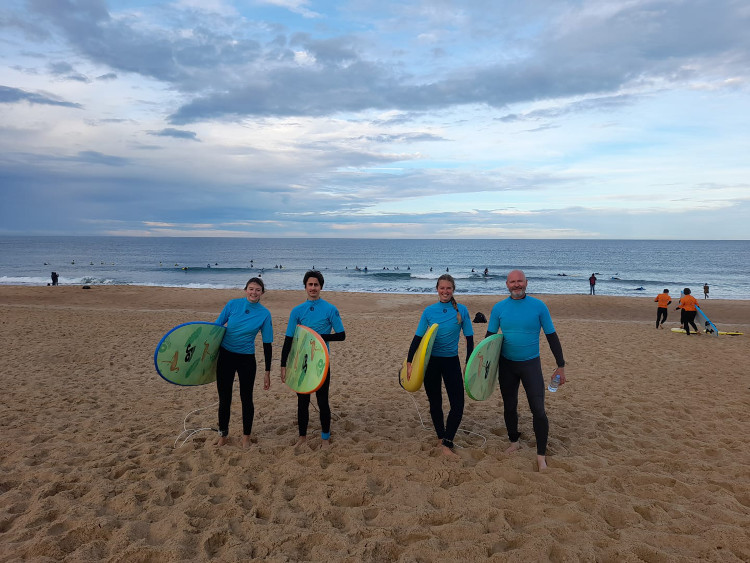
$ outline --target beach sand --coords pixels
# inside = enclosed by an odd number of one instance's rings
[[[253,447],[240,449],[241,417],[238,387],[235,383],[229,446],[217,449],[215,432],[199,432],[183,444],[178,440],[186,414],[188,428],[216,426],[215,385],[187,388],[167,384],[153,370],[154,347],[173,325],[195,320],[213,321],[226,301],[244,294],[240,291],[130,287],[1,287],[0,295],[1,370],[0,561],[248,561],[476,561],[750,561],[750,393],[750,301],[700,301],[720,329],[746,332],[739,337],[688,336],[654,328],[656,305],[651,299],[598,296],[545,296],[564,349],[568,383],[545,399],[550,423],[547,472],[535,472],[535,443],[528,406],[521,390],[520,413],[523,449],[506,456],[507,439],[499,391],[483,403],[467,400],[457,451],[460,459],[452,461],[438,452],[423,390],[410,395],[397,385],[397,373],[424,307],[434,301],[434,296],[323,293],[342,312],[347,341],[332,343],[332,448],[320,449],[318,412],[311,408],[309,445],[296,449],[296,398],[279,379],[278,359],[290,309],[306,298],[303,292],[268,291],[262,302],[273,312],[275,343],[271,390],[256,381]],[[488,315],[497,296],[458,297],[471,311]],[[544,338],[541,357],[548,375],[555,366]],[[668,327],[676,327],[680,314],[670,308]],[[475,324],[479,341],[487,326]]]

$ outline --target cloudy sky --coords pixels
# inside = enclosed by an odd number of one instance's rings
[[[0,5],[0,234],[105,234],[112,235],[511,238],[589,238],[750,239],[750,4],[745,0],[178,0],[4,0]]]

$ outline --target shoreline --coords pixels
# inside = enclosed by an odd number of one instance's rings
[[[518,396],[522,450],[508,456],[502,400],[497,390],[486,402],[467,399],[454,462],[436,448],[424,390],[409,394],[398,386],[397,373],[423,310],[436,296],[330,292],[321,295],[340,310],[348,338],[331,344],[332,445],[327,451],[320,448],[318,412],[311,408],[308,445],[295,449],[297,397],[279,380],[279,356],[290,309],[305,299],[304,290],[268,291],[261,301],[272,313],[275,338],[270,390],[264,391],[259,377],[254,386],[255,415],[250,449],[240,448],[241,414],[238,384],[234,385],[229,447],[215,448],[215,432],[201,431],[180,447],[173,447],[182,429],[216,426],[216,385],[186,388],[164,382],[154,370],[154,348],[167,329],[190,320],[214,321],[227,300],[245,295],[241,290],[176,289],[139,286],[46,287],[0,286],[0,337],[9,352],[0,356],[5,396],[0,408],[5,429],[0,437],[0,535],[4,560],[141,561],[275,560],[379,561],[388,560],[750,560],[750,486],[747,481],[750,400],[745,367],[750,351],[750,301],[706,300],[705,308],[719,328],[740,329],[744,337],[690,336],[655,329],[656,304],[639,298],[578,295],[539,296],[548,304],[565,353],[567,383],[545,399],[550,426],[546,473],[537,473],[534,432],[523,392]],[[457,296],[472,314],[488,311],[501,296]],[[542,338],[541,356],[545,374],[550,374],[555,361]],[[667,326],[678,326],[679,314],[671,305]],[[487,325],[474,324],[477,341]],[[463,338],[458,353],[465,360]]]

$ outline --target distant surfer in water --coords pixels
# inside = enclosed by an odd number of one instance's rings
[[[293,308],[290,314],[281,355],[281,376],[282,382],[286,382],[286,364],[292,345],[294,335],[297,325],[303,325],[313,330],[319,334],[328,346],[330,341],[344,341],[346,336],[343,324],[339,312],[335,306],[322,299],[320,295],[324,284],[324,278],[320,271],[310,270],[304,275],[303,282],[308,299],[303,303]],[[315,392],[320,415],[322,447],[327,448],[330,444],[330,435],[331,413],[329,403],[330,374],[330,365],[323,386]],[[298,401],[298,420],[299,438],[296,445],[305,444],[309,417],[310,394],[297,393]]]
[[[510,454],[520,450],[517,407],[519,384],[523,384],[533,419],[533,426],[536,442],[538,470],[546,470],[546,447],[548,438],[549,424],[544,405],[545,381],[540,360],[539,333],[543,330],[557,365],[553,375],[560,375],[560,386],[566,382],[562,348],[547,306],[540,300],[525,294],[528,282],[522,270],[512,270],[505,281],[511,297],[498,302],[491,311],[486,337],[501,331],[504,336],[499,365],[499,382],[504,405],[504,419],[511,444],[505,451]]]
[[[437,323],[438,327],[430,358],[424,376],[424,387],[430,406],[430,413],[440,446],[444,454],[455,457],[453,440],[462,420],[464,408],[464,391],[462,370],[458,354],[458,344],[462,329],[466,340],[466,354],[467,360],[474,348],[473,329],[469,312],[466,306],[457,303],[453,295],[455,290],[455,281],[451,275],[443,274],[438,279],[436,286],[439,301],[427,307],[422,314],[407,356],[407,377],[411,378],[412,361],[419,345],[428,328]],[[441,382],[445,384],[450,406],[447,421],[443,421]]]
[[[265,365],[264,390],[270,389],[270,373],[272,357],[273,330],[270,311],[259,303],[265,290],[263,281],[255,276],[248,281],[244,289],[246,297],[230,300],[224,307],[216,321],[217,324],[226,325],[226,331],[222,341],[217,362],[217,387],[219,398],[218,420],[219,424],[219,437],[217,444],[221,446],[228,444],[228,431],[234,379],[236,373],[239,380],[243,422],[242,447],[249,447],[254,414],[253,391],[256,373],[255,342],[256,335],[260,331],[262,336]]]

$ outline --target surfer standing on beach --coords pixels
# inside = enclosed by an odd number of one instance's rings
[[[466,357],[469,358],[474,347],[471,318],[467,307],[457,303],[453,295],[455,288],[455,281],[451,275],[445,274],[439,277],[436,285],[439,301],[425,309],[421,317],[407,356],[407,375],[411,378],[412,361],[422,339],[429,327],[437,323],[438,327],[430,358],[426,368],[423,383],[430,407],[431,418],[443,453],[449,456],[455,456],[453,440],[462,420],[464,405],[464,391],[462,371],[458,353],[458,343],[462,329],[466,340]],[[441,381],[444,382],[450,405],[447,421],[443,420]]]
[[[560,375],[560,386],[566,382],[562,348],[547,306],[540,300],[526,294],[527,280],[523,270],[513,270],[507,275],[506,284],[511,296],[499,302],[491,310],[486,337],[501,331],[504,339],[499,363],[499,383],[504,405],[504,418],[511,445],[506,449],[506,453],[514,453],[520,449],[517,408],[519,384],[523,384],[533,419],[533,426],[536,442],[538,470],[542,471],[547,468],[546,453],[549,425],[544,405],[545,381],[540,360],[539,335],[543,329],[557,365],[553,375]]]
[[[332,341],[344,341],[346,336],[343,324],[339,312],[335,306],[322,299],[320,295],[324,284],[324,277],[320,271],[310,270],[304,275],[303,282],[308,299],[303,303],[293,308],[290,314],[281,355],[281,381],[286,382],[286,364],[292,345],[293,339],[297,325],[302,325],[311,329],[318,333],[326,344]],[[330,444],[330,434],[331,412],[329,404],[330,370],[330,365],[323,384],[315,393],[320,415],[322,447],[327,448]],[[295,446],[303,444],[306,440],[307,429],[309,421],[309,412],[310,394],[297,393],[298,403],[298,420],[299,438]]]
[[[249,447],[254,414],[253,391],[256,373],[255,342],[256,335],[260,331],[262,336],[265,365],[264,390],[270,389],[270,373],[272,357],[273,330],[270,311],[260,304],[260,298],[265,291],[262,279],[255,277],[247,281],[245,288],[246,297],[231,300],[225,305],[215,323],[227,326],[219,351],[216,380],[219,399],[218,421],[219,425],[219,438],[217,443],[220,447],[228,443],[228,431],[234,379],[236,373],[239,380],[243,422],[242,447]]]

